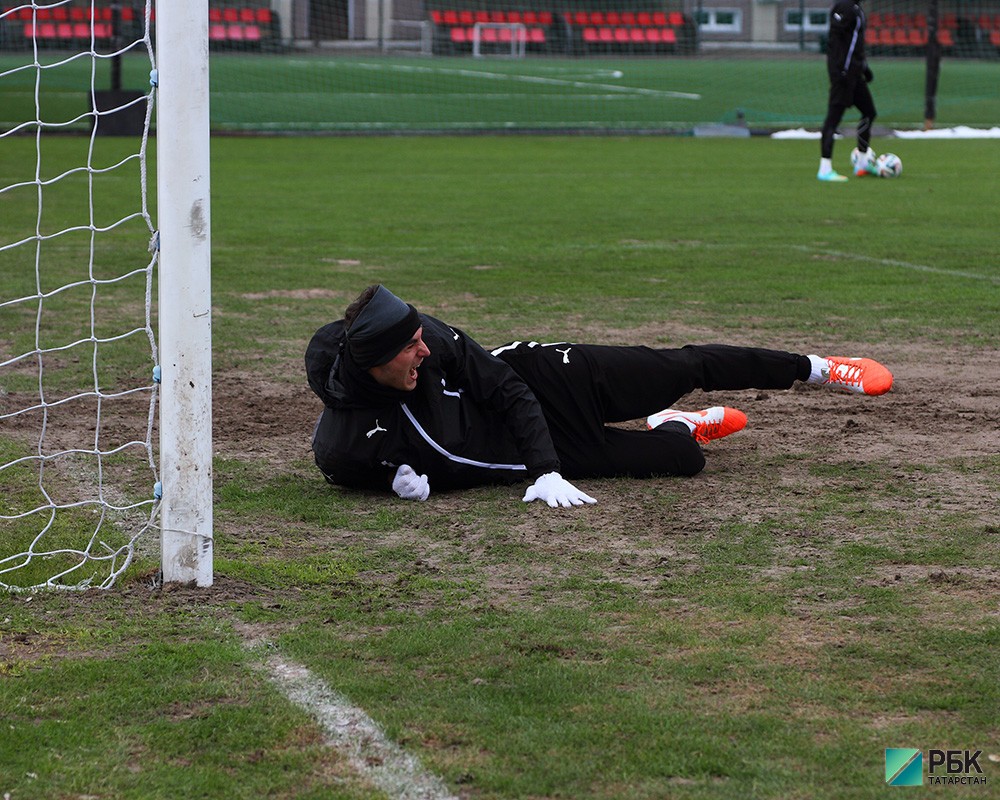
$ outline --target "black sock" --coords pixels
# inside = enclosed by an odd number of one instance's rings
[[[811,374],[812,370],[812,364],[810,358],[805,355],[798,355],[797,380],[802,381],[807,381]]]

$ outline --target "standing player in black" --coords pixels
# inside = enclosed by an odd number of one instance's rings
[[[889,392],[893,377],[883,365],[869,359],[808,356],[780,351],[722,345],[689,346],[678,349],[516,342],[488,352],[461,331],[416,310],[380,285],[368,287],[346,310],[344,319],[327,324],[313,336],[305,356],[309,384],[326,405],[313,434],[313,451],[318,466],[331,484],[394,491],[403,499],[426,500],[432,487],[443,489],[531,480],[523,499],[567,507],[595,501],[564,478],[694,475],[705,466],[701,444],[743,429],[747,416],[735,409],[718,406],[699,411],[661,410],[695,389],[789,388],[798,380],[870,395]],[[647,431],[622,429],[607,424],[647,417]]]
[[[827,66],[830,83],[828,108],[821,135],[821,159],[817,179],[829,182],[843,182],[848,179],[834,170],[832,160],[835,133],[847,108],[855,105],[861,115],[857,128],[857,149],[859,153],[857,164],[852,166],[856,175],[877,174],[874,162],[874,153],[870,151],[869,142],[872,125],[876,117],[876,110],[869,85],[873,80],[873,74],[867,63],[865,52],[865,38],[866,18],[861,6],[861,0],[838,0],[831,9],[827,53]]]

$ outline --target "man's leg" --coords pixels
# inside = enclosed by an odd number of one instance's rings
[[[553,437],[561,458],[563,475],[571,478],[590,477],[623,477],[646,478],[657,476],[694,476],[705,467],[705,458],[701,447],[687,427],[680,423],[668,422],[651,431],[629,430],[604,426],[602,441],[589,444],[563,437]]]
[[[872,128],[877,112],[868,84],[863,81],[859,81],[855,90],[854,103],[861,115],[857,128],[857,144],[858,150],[864,152],[869,148]]]
[[[841,182],[847,179],[843,176],[839,175],[832,166],[832,158],[836,131],[848,106],[840,100],[839,94],[843,89],[837,85],[832,85],[827,113],[821,132],[821,160],[817,176],[820,180],[836,182]]]
[[[809,377],[809,357],[782,351],[717,344],[704,345],[690,345],[677,349],[654,349],[646,347],[617,347],[593,345],[579,345],[579,355],[587,359],[593,379],[593,391],[598,397],[604,422],[619,422],[646,417],[673,404],[694,390],[788,389],[797,380]]]

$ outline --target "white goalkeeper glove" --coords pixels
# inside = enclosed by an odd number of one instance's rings
[[[417,475],[411,466],[404,464],[398,468],[392,483],[392,488],[402,499],[424,501],[429,497],[429,483],[427,475]]]
[[[551,472],[538,477],[534,484],[528,488],[523,498],[523,502],[530,502],[538,499],[543,501],[553,508],[557,506],[568,507],[572,505],[593,504],[597,501],[568,482],[558,472]]]

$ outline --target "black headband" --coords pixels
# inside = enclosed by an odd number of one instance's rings
[[[391,360],[410,342],[421,325],[419,314],[413,306],[405,303],[381,285],[378,290],[356,319],[347,333],[347,343],[352,360],[361,370],[384,364]]]

